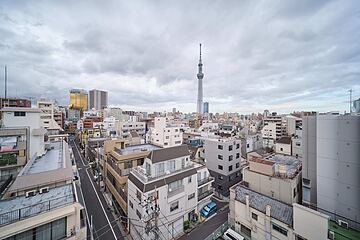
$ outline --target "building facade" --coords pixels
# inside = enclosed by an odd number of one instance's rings
[[[71,90],[70,91],[70,97],[69,108],[78,109],[82,111],[82,112],[87,110],[88,108],[88,92],[82,89],[73,89]]]
[[[108,93],[107,91],[103,91],[94,89],[89,91],[89,108],[92,109],[101,110],[107,107],[108,105]]]
[[[151,127],[148,133],[147,134],[147,142],[161,147],[165,147],[180,146],[182,143],[183,138],[182,135],[183,134],[178,126],[168,123],[168,119],[164,117],[156,117],[154,120],[154,127]]]

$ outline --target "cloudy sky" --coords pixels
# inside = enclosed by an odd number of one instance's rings
[[[68,104],[68,93],[71,88],[100,89],[109,91],[109,104],[128,110],[165,111],[174,107],[183,111],[196,111],[198,44],[203,42],[204,84],[204,101],[210,102],[210,110],[215,112],[234,111],[245,113],[268,110],[282,112],[298,110],[328,111],[333,110],[343,111],[348,109],[349,89],[354,89],[354,97],[360,97],[360,1],[324,1],[320,0],[284,1],[192,1],[133,1],[26,1],[0,0],[0,65],[8,65],[9,94],[13,96],[30,97],[46,97],[57,100],[61,104]],[[1,83],[1,96],[4,88]]]

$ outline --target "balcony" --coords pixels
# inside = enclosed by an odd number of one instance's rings
[[[205,192],[199,193],[198,194],[198,201],[200,201],[209,196],[213,194],[214,192],[214,190],[212,189],[206,191]]]
[[[17,163],[17,156],[14,154],[5,154],[0,157],[0,168],[1,166],[16,165]]]
[[[180,185],[180,187],[176,189],[171,191],[172,192],[168,191],[168,198],[172,197],[180,193],[184,192],[185,187],[184,186],[183,184],[181,187]]]
[[[209,177],[201,179],[202,180],[198,180],[198,187],[202,187],[201,186],[206,184],[207,183],[212,182],[214,179],[214,177],[209,176]]]

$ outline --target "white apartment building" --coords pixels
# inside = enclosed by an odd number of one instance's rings
[[[288,156],[292,155],[292,138],[287,136],[283,136],[285,137],[282,137],[278,140],[276,141],[275,148],[275,152],[279,154],[290,155]]]
[[[151,127],[148,133],[147,134],[147,142],[161,147],[169,147],[178,146],[182,144],[183,137],[182,136],[183,134],[178,126],[169,124],[168,122],[168,118],[164,117],[156,117],[154,120],[154,127]]]
[[[248,161],[249,165],[243,169],[243,180],[249,188],[255,191],[288,204],[297,203],[301,194],[301,161],[296,158],[295,157],[277,154],[273,154],[265,157],[258,157],[250,156]]]
[[[263,142],[262,135],[259,133],[255,133],[257,134],[250,134],[245,137],[246,139],[246,147],[245,145],[246,153],[248,153],[254,151],[263,147]]]
[[[172,239],[181,236],[184,232],[183,226],[185,220],[192,220],[198,212],[209,200],[213,193],[211,185],[213,181],[205,167],[190,161],[190,153],[186,145],[172,147],[152,150],[146,159],[142,167],[137,167],[131,170],[128,180],[128,214],[130,233],[133,239]],[[158,215],[158,231],[153,231],[155,216]]]
[[[289,115],[285,117],[286,121],[286,132],[288,136],[297,136],[301,137],[302,127],[302,119],[298,117],[290,115]]]
[[[44,99],[40,99],[42,100],[37,101],[37,108],[38,108],[42,111],[41,116],[40,116],[43,121],[44,125],[44,128],[50,132],[53,132],[58,133],[58,132],[63,130],[62,128],[56,120],[60,121],[56,118],[55,120],[55,115],[58,116],[59,114],[62,115],[54,101],[49,101]]]
[[[70,153],[66,141],[50,142],[46,146],[46,152],[43,156],[39,157],[34,156],[20,172],[14,182],[5,193],[4,197],[0,202],[0,239],[34,239],[35,235],[37,239],[86,239],[87,235],[86,220],[83,206],[79,202],[77,196],[77,192],[81,190],[78,184],[72,181],[74,176],[70,158]]]
[[[141,139],[145,139],[145,131],[146,125],[145,127],[145,122],[131,122],[133,121],[120,122],[120,121],[115,123],[115,128],[118,136],[124,139],[132,138],[131,137],[131,132],[136,132]]]
[[[216,191],[225,196],[229,196],[229,187],[233,185],[241,180],[241,166],[244,164],[241,160],[241,141],[237,139],[231,138],[223,138],[219,139],[204,139],[205,159],[206,167],[209,169],[210,173],[215,179],[214,186],[216,189]]]
[[[285,133],[286,127],[285,129],[286,121],[285,123],[282,116],[275,115],[277,116],[269,116],[262,121],[264,121],[264,125],[262,130],[261,130],[263,141],[263,146],[272,148],[277,140],[281,138]]]
[[[334,221],[340,220],[346,222],[349,227],[359,230],[360,226],[359,222],[360,216],[360,165],[359,161],[360,157],[360,116],[324,114],[319,114],[316,116],[303,117],[303,203],[315,206],[323,211],[327,211]]]
[[[313,210],[295,203],[290,205],[264,195],[244,186],[241,184],[237,184],[230,189],[229,218],[229,223],[230,227],[247,239],[261,240],[266,239],[288,240],[319,239],[328,239],[329,225],[329,217],[325,215]]]
[[[41,156],[45,154],[44,135],[46,131],[43,126],[43,121],[41,118],[42,111],[37,108],[22,108],[24,107],[18,108],[12,107],[10,108],[5,108],[1,109],[2,114],[3,118],[3,127],[10,128],[25,128],[29,129],[31,141],[29,147],[29,158],[31,158],[35,155],[37,156]]]

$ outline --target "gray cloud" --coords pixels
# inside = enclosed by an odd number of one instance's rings
[[[280,1],[263,2],[249,1],[214,1],[204,2],[182,1],[105,1],[48,1],[36,2],[10,1],[4,0],[0,9],[0,64],[9,66],[9,91],[12,95],[37,97],[44,96],[58,100],[62,104],[68,104],[68,92],[69,88],[104,89],[109,91],[110,104],[142,110],[165,110],[174,107],[184,111],[195,111],[197,79],[198,43],[203,42],[204,84],[204,98],[208,100],[213,111],[262,111],[265,107],[275,111],[312,110],[346,110],[347,89],[353,88],[358,97],[360,89],[358,68],[360,61],[360,13],[360,4],[356,1],[298,1],[294,2]]]

